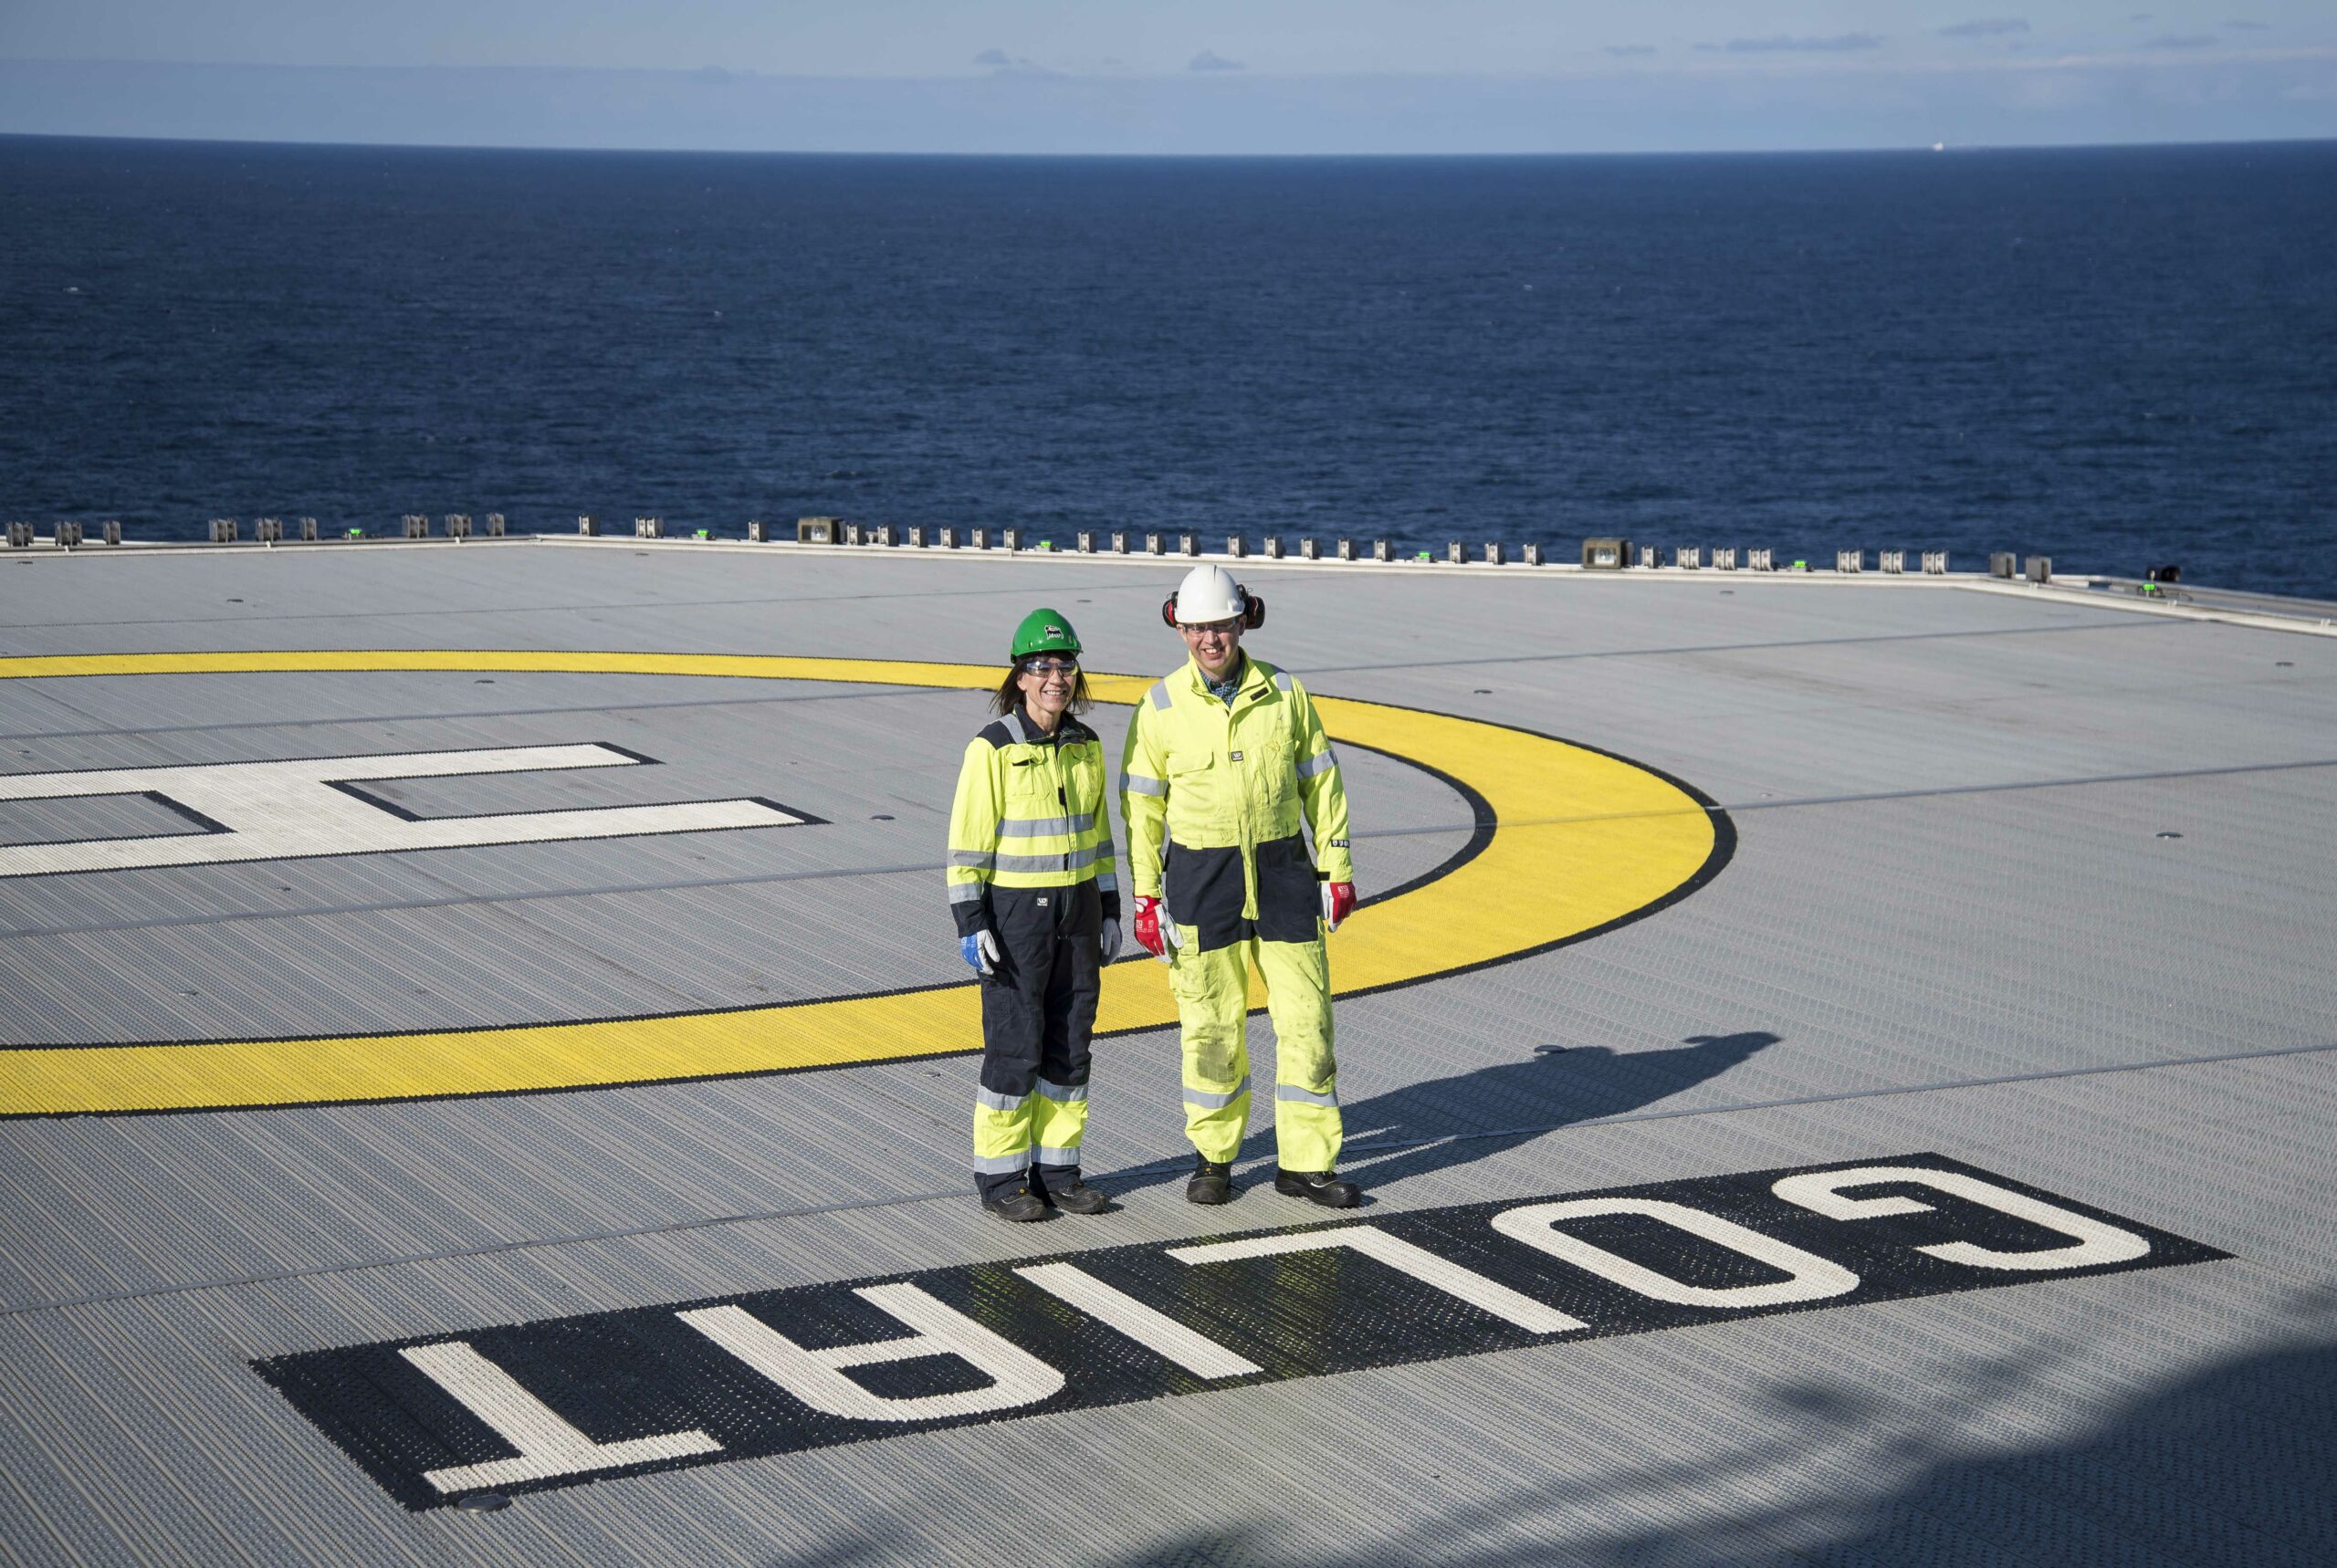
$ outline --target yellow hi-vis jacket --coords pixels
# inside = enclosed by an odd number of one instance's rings
[[[1275,666],[1245,655],[1241,682],[1230,705],[1213,694],[1193,661],[1156,685],[1137,705],[1123,756],[1122,803],[1129,841],[1133,894],[1157,897],[1179,877],[1170,862],[1181,858],[1193,868],[1194,908],[1180,909],[1179,890],[1170,886],[1169,913],[1179,924],[1220,925],[1199,905],[1218,901],[1200,889],[1221,890],[1230,905],[1233,879],[1210,874],[1209,862],[1240,852],[1240,920],[1245,929],[1260,921],[1260,850],[1267,847],[1270,872],[1296,857],[1296,870],[1305,866],[1304,830],[1310,827],[1313,870],[1305,872],[1307,923],[1313,923],[1312,883],[1353,881],[1347,804],[1336,757],[1304,686]],[[1214,913],[1232,918],[1230,906]]]
[[[1042,733],[1018,711],[986,726],[966,747],[950,818],[945,881],[958,933],[961,937],[991,925],[987,902],[991,888],[1051,888],[1096,881],[1106,919],[1118,918],[1115,851],[1106,798],[1106,769],[1100,740],[1093,730],[1066,712],[1053,737]]]

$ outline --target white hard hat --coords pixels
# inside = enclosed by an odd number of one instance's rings
[[[1254,598],[1221,566],[1201,563],[1188,572],[1168,608],[1170,623],[1187,625],[1238,619],[1246,626],[1255,626],[1263,618],[1263,601]]]

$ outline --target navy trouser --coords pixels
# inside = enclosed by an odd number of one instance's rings
[[[1092,881],[1052,889],[991,888],[986,902],[1002,955],[994,973],[980,982],[985,1042],[973,1128],[976,1184],[985,1199],[1025,1185],[1060,1191],[1078,1184],[1080,1151],[1086,1118],[1092,1033],[1100,989],[1101,895]]]

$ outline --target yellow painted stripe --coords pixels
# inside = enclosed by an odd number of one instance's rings
[[[0,1115],[215,1108],[508,1092],[764,1072],[977,1049],[980,1040],[979,995],[971,983],[901,994],[628,1019],[403,1034],[105,1047],[17,1048],[0,1051]],[[1547,946],[1624,917],[1675,892],[1705,867],[1716,833],[1710,812],[1681,788],[1640,768],[1561,741],[1465,718],[1317,695],[1317,709],[1333,737],[1427,763],[1469,784],[1490,804],[1497,825],[1485,850],[1452,873],[1357,915],[1330,941],[1334,986],[1340,994],[1414,982]],[[998,666],[783,656],[429,650],[72,655],[0,660],[0,678],[289,672],[530,672],[804,680],[984,690],[1001,676]],[[1110,1031],[1164,1027],[1177,1018],[1165,967],[1146,961],[1107,969],[1096,1027]],[[1090,674],[1097,700],[1127,705],[1141,699],[1147,678]]]

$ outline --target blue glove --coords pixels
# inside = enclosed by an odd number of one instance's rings
[[[960,956],[980,975],[986,977],[993,975],[1001,954],[994,934],[987,928],[960,938]]]

